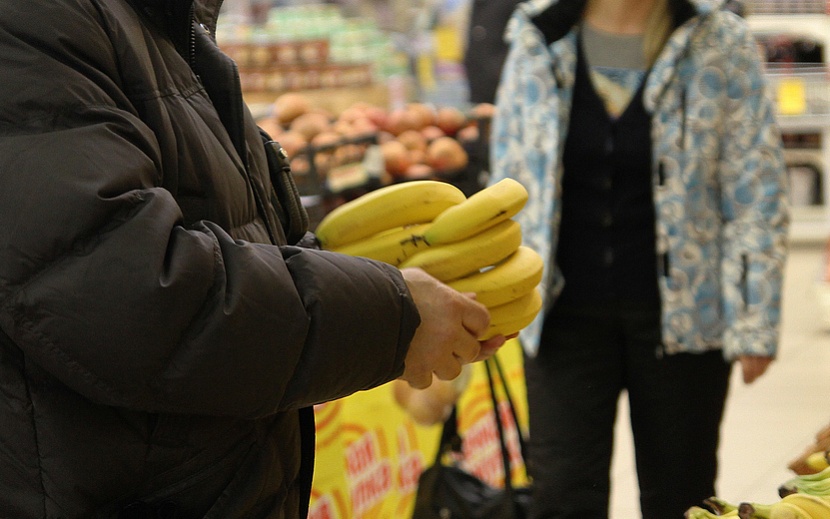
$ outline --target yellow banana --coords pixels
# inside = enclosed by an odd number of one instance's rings
[[[738,517],[737,510],[731,511],[725,514],[721,514],[713,513],[699,506],[693,506],[686,510],[684,515],[685,519],[715,519],[721,517]]]
[[[522,239],[520,225],[512,220],[506,220],[472,237],[461,241],[438,246],[432,246],[412,256],[401,264],[399,268],[418,267],[445,283],[468,275],[488,266],[494,265],[510,255],[520,247]]]
[[[806,517],[813,519],[830,519],[830,502],[820,497],[816,496],[799,493],[793,493],[782,498],[782,503],[788,503],[802,510],[807,514]]]
[[[705,504],[715,510],[716,514],[721,515],[732,512],[733,511],[737,511],[739,507],[738,505],[731,503],[717,496],[712,496],[704,500]]]
[[[779,487],[779,495],[782,497],[787,494],[796,492],[814,495],[830,497],[830,479],[826,478],[822,479],[808,479],[802,475],[786,482]]]
[[[524,206],[528,199],[528,193],[522,184],[515,180],[506,178],[473,194],[462,203],[448,209],[440,214],[433,220],[432,225],[424,234],[425,238],[430,245],[444,244],[463,240],[516,215]]]
[[[773,505],[751,502],[743,502],[739,504],[738,511],[740,517],[745,517],[748,519],[769,519],[770,517]]]
[[[791,481],[815,481],[827,479],[830,479],[830,466],[816,473],[812,474],[805,474],[794,477]]]
[[[422,236],[422,232],[430,224],[426,223],[396,228],[332,249],[335,252],[378,260],[396,266],[417,252],[428,247]]]
[[[505,259],[492,267],[448,283],[448,285],[460,292],[475,292],[476,300],[488,307],[494,307],[511,301],[525,294],[538,285],[542,278],[544,262],[540,255],[530,248],[525,246],[520,246],[515,252]]]
[[[443,211],[466,200],[464,193],[457,187],[447,182],[428,180],[420,180],[388,185],[367,193],[335,208],[324,217],[314,231],[323,248],[330,250],[373,235],[383,231],[407,225],[430,222]]]
[[[538,289],[534,289],[522,297],[508,303],[490,308],[490,325],[484,335],[478,339],[485,340],[500,334],[507,336],[518,332],[532,322],[542,307],[542,299]]]
[[[830,466],[830,463],[828,463],[827,451],[820,450],[811,454],[806,458],[805,462],[808,467],[816,472],[818,472]]]
[[[812,519],[806,510],[805,510],[796,504],[782,500],[772,505],[770,509],[769,519]]]

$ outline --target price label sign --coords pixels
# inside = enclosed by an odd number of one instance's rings
[[[806,92],[804,80],[800,78],[788,78],[780,81],[777,90],[778,113],[784,115],[801,115],[807,112]]]

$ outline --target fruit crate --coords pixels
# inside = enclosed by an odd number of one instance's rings
[[[444,181],[453,184],[469,196],[486,185],[489,174],[489,139],[490,117],[473,117],[479,130],[477,138],[469,140],[458,140],[468,155],[467,166],[457,170],[432,170],[427,177],[394,176],[387,170],[380,144],[380,132],[369,133],[354,137],[346,137],[324,144],[309,144],[292,153],[290,159],[291,170],[304,204],[309,214],[310,228],[314,229],[321,219],[335,207],[384,185],[427,178]]]
[[[437,172],[437,177],[453,184],[469,196],[485,187],[490,176],[489,140],[491,121],[491,117],[481,117],[469,115],[468,119],[475,122],[478,128],[478,137],[473,140],[460,141],[468,156],[468,165],[461,170],[446,172]]]
[[[830,3],[826,0],[747,0],[745,4],[748,14],[825,14],[830,13]]]
[[[290,160],[292,173],[304,206],[309,214],[310,228],[313,229],[322,217],[336,206],[381,186],[380,170],[382,163],[378,164],[376,154],[377,134],[371,133],[321,145],[308,145],[299,150]]]
[[[767,77],[773,90],[779,115],[786,116],[830,116],[830,73],[825,65],[810,63],[767,63]]]

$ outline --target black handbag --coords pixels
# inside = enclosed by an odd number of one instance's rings
[[[451,451],[460,452],[463,441],[457,430],[457,408],[453,408],[450,415],[444,423],[441,437],[434,463],[420,474],[412,519],[525,519],[530,505],[531,489],[527,486],[514,486],[511,475],[510,458],[505,438],[504,428],[498,413],[498,406],[493,377],[493,366],[500,377],[513,420],[519,433],[519,449],[524,458],[526,450],[515,409],[499,362],[495,356],[485,361],[489,386],[500,443],[504,472],[504,489],[492,486],[454,464],[444,464],[444,457]]]

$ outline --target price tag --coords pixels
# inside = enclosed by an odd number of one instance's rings
[[[463,58],[463,54],[461,38],[458,29],[451,25],[443,25],[435,28],[433,32],[434,44],[436,51],[436,58],[441,61],[456,62],[460,62]]]
[[[777,90],[778,112],[783,115],[800,115],[806,113],[807,109],[806,100],[806,94],[804,80],[800,78],[789,78],[780,81]]]
[[[432,90],[436,88],[436,79],[434,73],[434,61],[431,55],[423,54],[417,57],[417,73],[418,81],[425,90]]]

